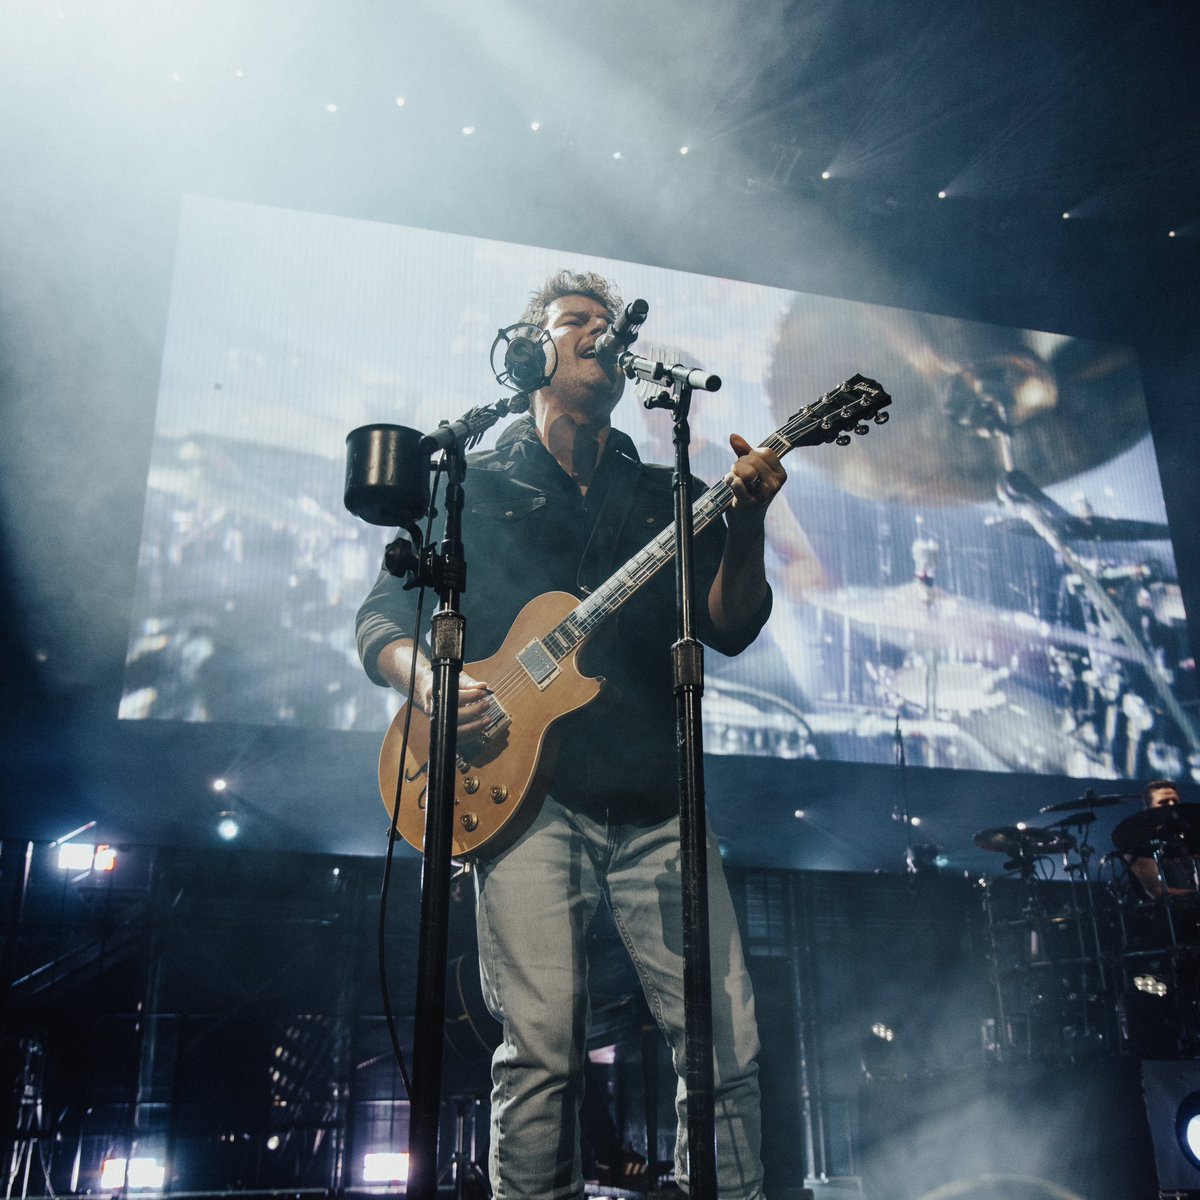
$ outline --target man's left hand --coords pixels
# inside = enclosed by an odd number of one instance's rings
[[[777,455],[769,449],[752,446],[739,434],[731,434],[730,445],[738,456],[727,477],[734,495],[732,510],[742,518],[754,515],[760,520],[765,516],[765,511],[788,477]]]

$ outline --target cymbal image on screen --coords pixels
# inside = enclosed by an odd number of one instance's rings
[[[780,324],[766,385],[774,414],[786,414],[792,397],[813,390],[811,380],[837,374],[848,345],[863,369],[884,380],[904,409],[904,419],[875,454],[824,456],[817,465],[843,489],[866,498],[935,505],[988,501],[994,497],[999,468],[994,435],[1003,429],[1011,436],[1014,465],[1044,488],[1109,461],[1146,434],[1145,409],[1134,354],[1121,347],[922,314],[798,295]]]

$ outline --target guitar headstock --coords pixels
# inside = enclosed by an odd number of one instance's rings
[[[885,424],[890,417],[886,409],[892,402],[892,398],[879,383],[856,373],[813,404],[800,409],[778,432],[789,448],[833,442],[843,447],[851,442],[850,433],[864,435],[870,431],[865,419],[871,417],[875,424]]]

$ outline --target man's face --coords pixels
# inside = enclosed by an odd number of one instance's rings
[[[1179,792],[1173,787],[1163,787],[1152,790],[1147,797],[1147,808],[1157,808],[1174,806],[1180,803]]]
[[[625,377],[614,370],[610,373],[595,357],[595,343],[609,326],[609,314],[601,302],[586,296],[569,295],[554,300],[547,308],[546,327],[554,343],[558,361],[557,369],[550,385],[541,392],[543,396],[556,398],[564,406],[591,420],[608,416],[620,397]]]

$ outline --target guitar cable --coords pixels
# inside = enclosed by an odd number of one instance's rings
[[[406,1097],[411,1102],[412,1088],[403,1051],[399,1041],[391,999],[387,968],[386,940],[387,910],[397,833],[403,773],[406,758],[414,700],[415,682],[421,623],[427,588],[423,583],[418,590],[416,611],[413,630],[413,646],[407,690],[408,699],[400,746],[396,793],[391,813],[380,898],[377,931],[377,953],[380,989],[386,1024],[393,1053],[398,1065]],[[437,490],[444,471],[444,463],[439,459],[431,488],[431,497],[425,532],[425,544],[429,544],[436,507]]]

